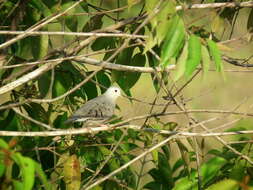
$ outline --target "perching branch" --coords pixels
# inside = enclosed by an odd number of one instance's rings
[[[204,132],[180,132],[178,131],[160,130],[152,128],[142,128],[141,126],[135,125],[125,125],[117,127],[114,126],[116,125],[103,125],[103,126],[87,128],[73,129],[60,130],[48,131],[31,132],[19,131],[0,131],[0,136],[19,136],[34,137],[38,136],[42,137],[55,136],[80,135],[78,134],[89,134],[96,133],[102,131],[109,131],[117,129],[123,129],[121,128],[131,129],[148,132],[153,133],[168,135],[177,135],[177,139],[178,138],[186,137],[184,138],[193,137],[205,137],[226,136],[238,135],[247,134],[253,134],[253,130],[238,131],[232,132],[212,132],[208,133]]]

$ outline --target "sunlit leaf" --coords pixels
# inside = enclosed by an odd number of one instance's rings
[[[205,46],[202,45],[201,48],[202,61],[202,65],[204,76],[204,78],[209,70],[210,64],[211,63],[210,56],[208,50]]]
[[[175,5],[173,1],[164,1],[164,3],[163,7],[156,16],[157,17],[159,26],[155,28],[156,30],[157,42],[159,46],[161,43],[168,34],[170,31],[171,21],[172,20],[175,21],[172,19],[171,18],[173,13],[174,15],[175,11]],[[172,31],[174,29],[172,28],[171,28]]]
[[[27,157],[22,156],[20,153],[14,153],[16,154],[12,154],[12,156],[13,160],[17,163],[20,169],[22,176],[22,184],[23,190],[31,190],[34,184],[35,178],[35,165],[33,160]]]
[[[223,165],[227,162],[224,158],[219,157],[215,157],[209,160],[209,161],[202,165],[200,171],[201,169],[201,175],[203,180],[203,184],[205,184],[209,182],[211,180],[216,176],[217,176],[218,173]]]
[[[186,77],[188,77],[192,75],[192,74],[200,63],[201,59],[201,45],[199,37],[195,36],[196,35],[191,35],[189,39],[188,50],[188,57],[186,63],[186,68],[185,73]]]
[[[229,179],[225,179],[225,180],[220,181],[212,185],[205,190],[216,190],[220,189],[225,190],[238,190],[239,186],[238,182],[234,180]]]
[[[184,74],[186,69],[186,63],[188,52],[188,43],[185,43],[185,45],[181,54],[177,62],[176,67],[175,81],[176,81],[181,78]]]
[[[180,19],[177,24],[176,29],[172,36],[168,41],[168,39],[166,36],[165,41],[162,47],[161,58],[161,62],[160,64],[164,67],[165,67],[169,64],[171,64],[171,60],[172,58],[176,58],[178,55],[178,54],[183,46],[184,38],[185,34],[184,29],[184,25],[182,20]]]

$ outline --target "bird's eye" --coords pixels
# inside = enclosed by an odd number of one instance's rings
[[[114,91],[117,92],[117,90]]]

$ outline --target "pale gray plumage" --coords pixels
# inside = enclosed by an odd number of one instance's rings
[[[66,124],[74,122],[83,122],[89,120],[95,121],[98,120],[104,120],[108,119],[113,116],[115,108],[116,103],[116,99],[120,96],[120,89],[117,87],[109,87],[105,93],[95,98],[88,101],[75,112],[74,113],[69,119],[65,121],[65,125]]]

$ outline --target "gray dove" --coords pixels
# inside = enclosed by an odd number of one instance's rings
[[[115,87],[111,86],[113,87],[108,88],[106,92],[103,94],[95,98],[88,101],[76,111],[75,111],[73,115],[65,121],[65,124],[76,122],[82,122],[90,120],[92,121],[105,120],[109,119],[113,116],[116,104],[116,100],[121,94],[119,87]]]

